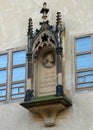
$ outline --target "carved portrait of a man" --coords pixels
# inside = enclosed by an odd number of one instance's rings
[[[52,68],[55,63],[55,58],[53,52],[52,51],[50,52],[45,53],[45,54],[43,58],[43,64],[45,67],[49,67],[50,68],[51,66]]]

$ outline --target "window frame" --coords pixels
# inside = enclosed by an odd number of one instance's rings
[[[7,54],[7,67],[1,68],[3,69],[0,68],[0,70],[6,70],[4,69],[6,68],[7,72],[7,76],[6,79],[7,77],[6,86],[6,99],[5,100],[1,100],[0,103],[0,104],[3,103],[12,102],[19,101],[24,99],[24,97],[18,97],[20,98],[16,97],[18,98],[12,98],[12,92],[11,94],[12,90],[12,84],[17,83],[24,83],[25,84],[24,89],[24,95],[26,91],[26,86],[27,82],[26,84],[27,78],[26,70],[27,66],[27,59],[26,62],[24,64],[14,65],[14,67],[12,63],[13,61],[13,53],[15,52],[26,51],[26,46],[22,46],[24,47],[18,47],[9,49],[5,51],[1,51],[0,54],[1,55]],[[25,67],[25,79],[17,82],[16,81],[12,82],[12,69],[15,68],[19,68],[20,67]],[[4,85],[6,84],[0,84],[0,86]],[[19,92],[19,88],[18,87],[18,92]],[[21,93],[17,93],[19,94]]]
[[[93,90],[93,86],[85,87],[78,88],[77,85],[78,84],[79,84],[77,81],[77,77],[79,77],[75,75],[77,75],[77,72],[81,72],[90,71],[92,70],[93,72],[93,65],[92,68],[81,69],[77,70],[76,67],[76,56],[81,55],[88,54],[92,54],[92,64],[93,62],[93,33],[88,33],[90,34],[84,34],[86,35],[82,34],[84,35],[78,35],[74,36],[74,68],[75,76],[74,74],[75,81],[74,79],[75,83],[75,90],[78,91],[91,90]],[[76,39],[80,38],[84,38],[85,37],[90,37],[91,39],[91,47],[92,45],[91,51],[86,51],[77,53],[76,50]],[[81,83],[84,84],[84,82]],[[86,83],[86,82],[85,81],[85,83]]]
[[[0,57],[1,55],[7,55],[7,65],[6,65],[7,67],[2,67],[2,68],[0,68],[0,71],[2,71],[2,70],[6,70],[7,72],[6,72],[6,83],[2,83],[2,84],[0,84],[0,88],[1,86],[6,86],[6,89],[4,89],[4,90],[6,90],[6,95],[5,96],[0,96],[0,97],[5,97],[6,99],[5,100],[0,100],[0,102],[5,101],[7,100],[8,90],[7,88],[8,88],[8,60],[9,60],[9,52],[8,51],[0,52]],[[3,90],[3,89],[2,90]]]
[[[16,49],[18,48],[11,50],[11,56],[10,69],[10,73],[11,77],[10,82],[10,100],[21,99],[22,99],[22,97],[20,98],[12,98],[12,85],[15,84],[21,83],[25,83],[24,90],[25,93],[26,89],[26,71],[25,72],[25,79],[23,80],[16,81],[12,81],[12,77],[13,75],[12,74],[13,70],[12,72],[13,68],[25,67],[26,70],[26,63],[27,62],[23,63],[25,64],[13,65],[13,53],[23,51],[27,49],[20,47],[22,48]],[[18,90],[19,92],[19,87]],[[20,94],[21,94],[21,93],[20,92]],[[23,93],[22,92],[22,94],[23,94]],[[16,95],[16,94],[15,93],[15,95]]]

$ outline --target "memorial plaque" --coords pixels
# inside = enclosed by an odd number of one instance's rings
[[[55,91],[56,85],[56,70],[55,61],[55,57],[53,53],[54,52],[48,51],[50,52],[46,52],[42,57],[40,61],[39,65],[38,69],[39,67],[39,71],[37,72],[39,72],[38,79],[38,94],[41,95],[54,94],[56,90]]]

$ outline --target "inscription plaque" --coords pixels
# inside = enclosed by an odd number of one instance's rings
[[[50,52],[44,54],[44,55],[40,61],[39,66],[39,73],[38,77],[39,81],[38,79],[38,84],[39,88],[38,86],[39,91],[38,89],[39,95],[42,95],[53,94],[57,91],[55,90],[56,88],[56,73],[55,58],[53,52],[50,51]]]

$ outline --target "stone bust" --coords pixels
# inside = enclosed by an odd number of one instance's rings
[[[52,68],[55,63],[55,58],[53,52],[49,52],[45,53],[45,55],[43,57],[43,64],[44,66],[50,68],[51,66]]]

